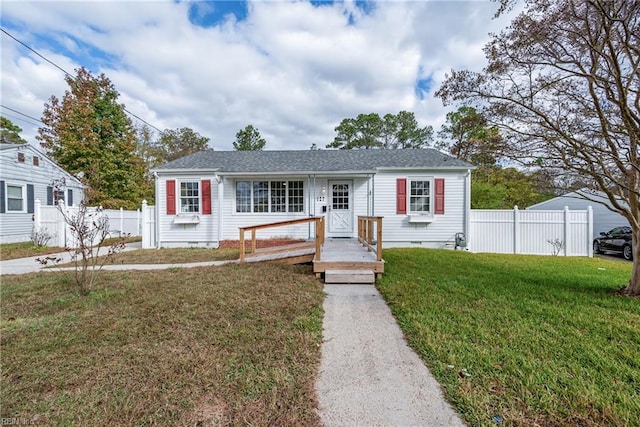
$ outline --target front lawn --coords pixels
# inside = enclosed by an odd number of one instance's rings
[[[64,252],[64,248],[58,247],[40,246],[36,246],[30,241],[26,242],[0,244],[0,261],[22,258],[46,255],[49,254]]]
[[[51,425],[318,425],[314,385],[319,364],[322,327],[322,286],[310,273],[310,268],[267,264],[246,264],[217,267],[138,272],[103,272],[95,290],[87,297],[78,296],[64,273],[39,273],[17,276],[3,276],[0,288],[1,320],[1,418]]]
[[[231,248],[220,248],[216,249],[204,248],[162,248],[158,249],[140,249],[118,253],[109,257],[107,264],[175,264],[227,260],[235,260],[239,258],[239,249]]]
[[[394,249],[384,251],[385,273],[378,285],[410,343],[440,382],[448,399],[471,425],[564,426],[640,425],[640,300],[615,295],[615,291],[628,282],[631,265],[600,259],[500,255],[418,249]]]

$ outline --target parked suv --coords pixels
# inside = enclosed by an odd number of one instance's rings
[[[617,227],[607,232],[601,232],[599,237],[593,240],[593,249],[594,253],[599,254],[606,252],[613,252],[620,253],[627,260],[632,260],[633,255],[632,248],[632,231],[630,227],[626,226]]]

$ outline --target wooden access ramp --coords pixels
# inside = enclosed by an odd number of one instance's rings
[[[319,252],[324,240],[324,217],[311,217],[301,219],[277,222],[244,227],[240,227],[240,263],[249,262],[277,261],[292,264],[298,264],[311,262],[317,252]],[[308,241],[265,248],[257,248],[257,231],[262,229],[275,228],[280,228],[304,223],[309,223],[313,224],[313,238]],[[250,240],[246,239],[246,232],[251,232]]]
[[[240,228],[240,262],[254,262],[275,261],[293,264],[313,262],[313,271],[318,278],[324,275],[325,283],[372,283],[384,273],[384,261],[382,257],[382,217],[366,216],[359,216],[358,221],[358,238],[338,239],[325,239],[325,222],[324,217],[315,217],[264,224]],[[313,236],[309,241],[265,248],[257,248],[256,237],[258,230],[268,228],[283,227],[301,223],[313,223]],[[251,240],[246,239],[246,232],[251,232]]]

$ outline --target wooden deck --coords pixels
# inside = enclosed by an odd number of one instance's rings
[[[375,273],[378,279],[384,271],[384,260],[379,260],[376,254],[365,246],[354,239],[327,239],[321,249],[320,257],[315,256],[313,262],[313,270],[317,277],[329,270],[369,270]]]

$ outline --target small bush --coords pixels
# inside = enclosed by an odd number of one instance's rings
[[[49,233],[47,229],[42,227],[41,228],[35,227],[34,228],[31,234],[30,239],[33,243],[35,247],[39,248],[42,247],[46,247],[53,236]]]

